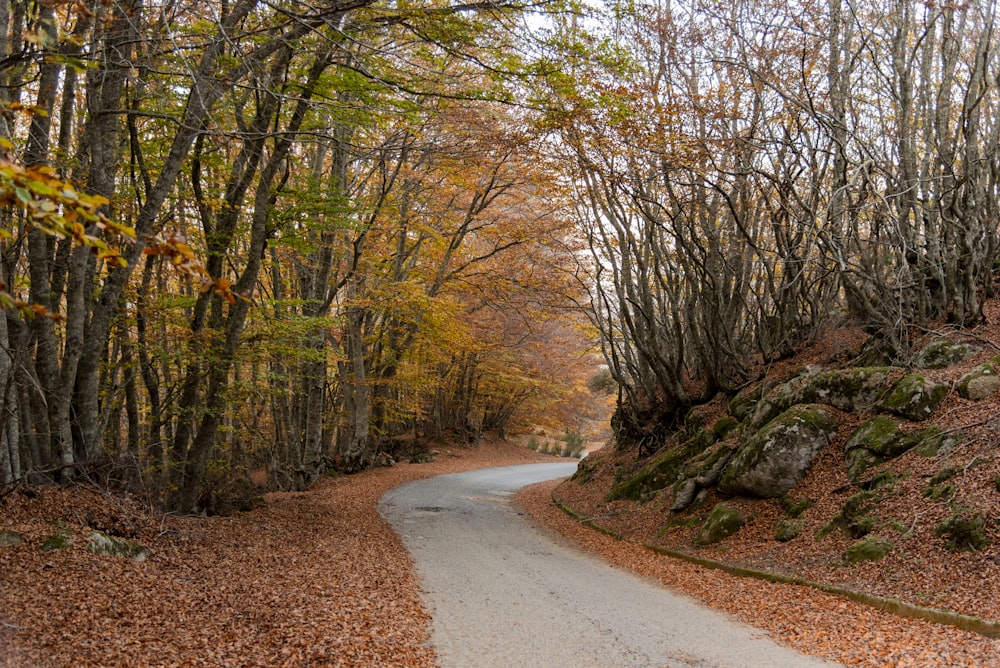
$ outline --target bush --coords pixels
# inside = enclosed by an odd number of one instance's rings
[[[583,451],[584,440],[582,436],[578,431],[568,429],[562,439],[564,442],[560,452],[561,456],[566,457],[579,458]]]
[[[588,389],[594,394],[602,394],[609,395],[615,393],[618,387],[610,371],[605,368],[592,375],[587,383]]]

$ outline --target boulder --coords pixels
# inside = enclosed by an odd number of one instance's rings
[[[787,542],[795,538],[800,535],[804,527],[804,521],[796,519],[781,519],[776,526],[775,540],[779,542]]]
[[[913,364],[918,368],[925,369],[939,369],[962,362],[977,352],[977,348],[969,343],[953,341],[946,337],[941,337],[930,342],[914,356]]]
[[[849,480],[856,483],[865,471],[873,466],[880,464],[905,452],[908,446],[903,433],[893,419],[887,416],[877,416],[859,425],[845,444],[845,455]]]
[[[41,551],[46,552],[55,551],[59,551],[71,548],[74,544],[71,531],[63,529],[57,533],[46,538],[41,547]]]
[[[863,410],[872,407],[887,390],[892,369],[887,367],[859,367],[840,370],[812,371],[780,385],[758,402],[747,423],[750,430],[757,429],[794,405],[812,403],[824,404],[846,411]]]
[[[607,501],[624,500],[647,501],[659,491],[673,484],[683,477],[688,460],[696,456],[713,444],[714,438],[710,430],[700,429],[679,445],[668,446],[655,455],[648,463],[632,476],[615,485],[606,496]]]
[[[7,530],[0,530],[0,547],[6,547],[20,544],[22,541],[22,536],[16,532]]]
[[[800,405],[785,411],[748,439],[733,457],[719,481],[719,490],[726,494],[770,498],[782,497],[798,483],[805,474],[818,452],[827,445],[837,428],[836,420],[830,412],[818,406],[810,405]]]
[[[89,531],[87,537],[87,549],[94,554],[127,558],[137,562],[144,562],[150,553],[149,549],[138,544],[118,537],[108,536],[96,531]]]
[[[724,416],[715,422],[712,428],[712,430],[717,440],[723,440],[739,425],[738,421],[732,417]]]
[[[874,491],[863,491],[849,497],[844,503],[840,513],[831,521],[831,525],[840,529],[845,535],[855,538],[860,538],[869,534],[875,527],[879,520],[878,513],[878,504],[881,499],[881,495]]]
[[[713,508],[701,529],[693,540],[693,546],[703,546],[717,543],[738,531],[743,525],[745,520],[738,511],[721,502]]]
[[[764,385],[758,385],[750,389],[739,393],[729,402],[728,409],[728,414],[740,422],[752,414],[762,395]]]
[[[945,431],[937,425],[932,425],[922,430],[905,436],[903,447],[907,450],[912,449],[916,454],[930,458],[935,457],[948,451],[963,440],[964,434],[960,431]]]
[[[947,394],[947,388],[945,384],[928,381],[922,374],[908,374],[895,383],[890,392],[879,404],[880,408],[886,411],[900,416],[912,421],[919,421],[929,418]]]
[[[890,339],[877,336],[873,336],[868,339],[861,348],[858,354],[852,361],[853,365],[866,367],[879,366],[890,366],[897,363],[903,356],[898,345]]]
[[[892,542],[887,539],[871,536],[862,539],[848,547],[843,556],[845,563],[852,564],[868,561],[879,561],[884,558],[892,547]]]
[[[972,370],[960,379],[958,385],[958,392],[963,398],[975,401],[980,401],[989,397],[1000,388],[1000,374],[992,364],[984,364]]]

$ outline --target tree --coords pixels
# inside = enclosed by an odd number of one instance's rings
[[[996,182],[987,166],[995,162],[998,102],[992,73],[997,65],[992,11],[977,4],[933,6],[902,1],[889,8],[870,8],[834,0],[827,5],[737,2],[726,6],[616,3],[597,22],[584,18],[554,28],[552,44],[573,68],[550,75],[537,97],[559,100],[550,121],[560,130],[569,179],[580,192],[578,215],[593,254],[593,321],[601,332],[608,365],[623,389],[617,419],[621,443],[657,443],[683,409],[720,391],[733,392],[752,376],[748,362],[781,358],[846,311],[865,329],[892,340],[902,360],[912,331],[944,316],[962,326],[981,319],[982,293],[992,294],[996,243]]]

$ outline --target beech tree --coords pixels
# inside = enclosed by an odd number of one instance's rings
[[[473,295],[491,281],[516,280],[505,251],[532,244],[568,259],[556,200],[524,215],[548,196],[529,164],[534,138],[516,131],[511,82],[522,74],[514,27],[525,7],[517,3],[389,5],[369,0],[271,4],[242,0],[234,3],[42,3],[0,2],[0,57],[5,110],[0,145],[4,150],[3,306],[1,379],[4,389],[0,443],[2,483],[102,474],[143,485],[154,502],[186,513],[212,504],[212,491],[245,467],[266,466],[280,486],[302,488],[334,463],[352,471],[368,465],[399,431],[421,429],[451,375],[438,348],[456,343],[453,360],[489,360],[488,351],[469,342],[473,318],[501,302]],[[549,286],[525,283],[523,293],[544,293]]]
[[[912,332],[941,317],[965,327],[981,320],[982,296],[992,294],[996,254],[997,62],[993,7],[979,3],[915,3],[902,0],[884,8],[834,0],[824,6],[807,3],[617,3],[553,28],[553,53],[573,67],[550,76],[538,97],[559,101],[549,118],[559,131],[569,179],[579,190],[577,217],[589,241],[593,262],[592,319],[601,332],[606,360],[623,391],[616,419],[622,443],[654,443],[685,408],[722,390],[732,393],[749,379],[746,361],[780,359],[808,340],[825,324],[847,316],[891,344],[893,362],[905,362]]]

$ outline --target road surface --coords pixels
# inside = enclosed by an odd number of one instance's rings
[[[719,668],[758,667],[807,667],[832,665],[775,644],[764,632],[739,623],[645,579],[629,574],[564,544],[533,527],[511,503],[511,495],[522,486],[572,474],[576,462],[485,469],[415,481],[389,491],[380,502],[379,510],[401,535],[413,557],[424,591],[424,600],[433,617],[432,638],[442,668],[593,667],[614,668],[658,666]]]

